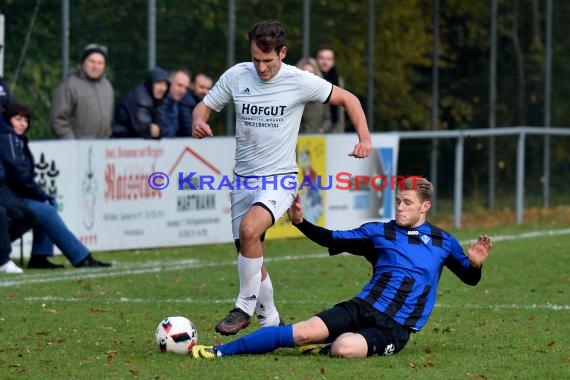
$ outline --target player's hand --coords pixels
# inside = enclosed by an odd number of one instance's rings
[[[490,252],[492,245],[491,237],[487,235],[481,235],[476,242],[471,239],[467,254],[468,258],[472,266],[479,268],[482,264],[487,258]]]
[[[372,148],[372,146],[371,141],[364,141],[357,144],[356,144],[352,153],[349,153],[349,156],[357,158],[365,158],[369,156],[371,152]]]
[[[293,224],[299,224],[303,222],[303,211],[301,201],[301,199],[299,195],[297,195],[288,211],[288,216],[289,218]]]
[[[192,136],[196,138],[201,139],[205,137],[209,137],[213,136],[213,133],[210,127],[206,122],[202,121],[198,121],[193,123],[192,128]]]

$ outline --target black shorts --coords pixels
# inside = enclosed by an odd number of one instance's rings
[[[367,356],[380,355],[390,355],[399,352],[407,344],[411,330],[399,324],[385,314],[377,310],[359,298],[355,298],[340,303],[329,309],[315,315],[324,322],[328,329],[329,335],[326,342],[332,342],[342,334],[348,332],[352,332],[362,335],[366,340],[368,347],[368,351]]]

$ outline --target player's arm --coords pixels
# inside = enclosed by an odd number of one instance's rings
[[[372,248],[369,240],[355,235],[355,239],[341,239],[335,238],[333,231],[313,224],[303,218],[303,212],[300,198],[298,195],[288,211],[288,215],[293,225],[301,231],[307,238],[320,245],[329,249],[329,254],[332,256],[343,252],[347,252],[356,255],[365,255],[370,253]],[[347,231],[349,234],[351,231]]]
[[[372,149],[372,144],[365,115],[359,100],[355,95],[344,89],[334,85],[332,91],[329,101],[329,104],[343,107],[347,113],[351,121],[355,128],[359,141],[352,152],[348,155],[358,158],[364,158],[369,156]]]
[[[200,139],[205,137],[214,136],[211,128],[207,122],[213,110],[209,107],[202,101],[197,104],[193,111],[192,116],[192,136]]]
[[[461,281],[469,285],[476,285],[480,281],[482,272],[482,265],[488,256],[492,245],[491,242],[491,238],[486,235],[482,235],[476,242],[471,241],[467,252],[467,256],[464,255],[462,250],[458,243],[453,244],[457,246],[453,248],[452,253],[445,262],[445,264]]]

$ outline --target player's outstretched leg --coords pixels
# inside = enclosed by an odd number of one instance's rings
[[[252,333],[243,336],[228,343],[215,346],[208,346],[196,345],[191,352],[192,358],[197,359],[215,359],[219,357],[248,354],[261,354],[273,351],[278,348],[290,348],[295,347],[293,335],[293,325],[285,326],[272,326],[259,329]]]

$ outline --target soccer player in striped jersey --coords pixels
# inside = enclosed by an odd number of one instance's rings
[[[360,358],[377,355],[389,355],[399,352],[407,343],[410,333],[418,332],[426,323],[435,304],[438,284],[443,267],[447,267],[466,284],[475,285],[480,281],[483,263],[491,250],[491,238],[486,235],[480,236],[476,242],[471,241],[466,255],[455,237],[431,224],[426,220],[433,194],[432,184],[424,178],[407,178],[396,194],[396,219],[386,223],[377,222],[367,223],[355,229],[346,231],[334,231],[313,225],[305,220],[300,202],[297,198],[288,212],[292,223],[311,240],[329,249],[330,256],[345,252],[364,257],[373,265],[372,278],[355,297],[294,325],[267,327],[228,343],[216,346],[195,346],[192,351],[192,357],[213,359],[233,355],[266,353],[281,347],[301,347],[302,352],[310,354],[326,354],[349,358]]]

